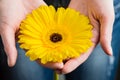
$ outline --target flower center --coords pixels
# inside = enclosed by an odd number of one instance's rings
[[[50,40],[55,43],[61,41],[62,39],[62,35],[57,33],[53,33],[50,37]]]

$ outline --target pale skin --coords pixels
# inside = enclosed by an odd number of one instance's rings
[[[85,53],[80,56],[80,57],[68,60],[65,64],[61,63],[54,63],[40,64],[46,67],[54,69],[59,73],[63,73],[65,74],[70,72],[74,70],[87,59],[99,41],[100,41],[101,44],[103,49],[108,55],[112,55],[111,42],[112,35],[112,31],[114,19],[114,13],[113,4],[113,0],[91,0],[71,0],[69,7],[81,12],[83,14],[89,17],[90,21],[94,28],[93,29],[93,37],[91,40],[93,41],[94,45]],[[30,13],[31,11],[41,5],[47,5],[41,0],[0,0],[0,35],[1,35],[5,50],[6,54],[7,54],[8,64],[10,66],[14,66],[16,62],[17,56],[17,51],[15,45],[16,40],[15,39],[19,30],[19,25],[21,21],[25,18],[26,14]]]
[[[83,14],[89,17],[90,21],[94,28],[93,29],[93,35],[94,35],[92,39],[92,40],[94,44],[88,51],[81,56],[77,58],[69,60],[64,64],[64,66],[60,72],[60,70],[57,72],[63,73],[65,74],[70,72],[74,70],[75,69],[86,60],[94,49],[98,42],[100,42],[101,45],[103,49],[106,53],[106,54],[111,55],[112,55],[111,41],[112,37],[112,32],[114,20],[114,13],[113,0],[71,0],[70,5],[69,3],[69,7],[81,12]]]

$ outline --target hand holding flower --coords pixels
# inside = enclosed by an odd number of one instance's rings
[[[5,51],[7,55],[8,61],[8,65],[10,66],[14,66],[16,61],[17,55],[17,51],[15,45],[16,40],[15,39],[15,35],[16,37],[19,29],[19,27],[21,20],[23,20],[25,18],[26,14],[30,13],[33,9],[37,8],[38,6],[43,4],[44,5],[45,5],[44,1],[40,0],[0,0],[0,35],[1,35],[5,50]]]
[[[101,0],[103,1],[97,0],[71,0],[70,5],[69,3],[69,7],[81,12],[83,14],[89,17],[90,21],[94,28],[93,29],[93,36],[92,41],[94,44],[95,45],[91,47],[88,51],[88,52],[82,55],[78,58],[71,59],[66,62],[62,70],[58,71],[64,73],[68,73],[74,70],[75,69],[86,60],[94,49],[98,42],[100,41],[101,45],[103,49],[108,55],[112,55],[111,41],[112,35],[112,31],[114,19],[114,15],[113,0]]]

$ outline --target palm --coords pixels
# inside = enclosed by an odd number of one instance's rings
[[[99,2],[99,0],[93,0],[92,2],[89,0],[76,0],[78,1],[74,0],[71,0],[71,1],[69,5],[70,8],[72,8],[89,17],[90,21],[90,22],[93,26],[93,36],[92,41],[94,44],[86,53],[77,58],[71,59],[66,62],[63,69],[62,70],[63,73],[68,73],[72,71],[85,61],[89,56],[97,44],[99,40],[100,37],[100,41],[105,52],[109,54],[110,55],[111,55],[110,48],[111,50],[110,45],[111,35],[112,29],[112,25],[114,20],[113,18],[114,13],[113,9],[112,0],[111,1],[107,0],[105,1]],[[110,14],[108,15],[108,11]],[[108,17],[111,16],[113,17]]]
[[[5,50],[6,53],[8,57],[8,64],[9,66],[13,66],[15,64],[17,56],[17,51],[15,45],[15,33],[17,33],[19,29],[20,22],[25,18],[26,14],[30,13],[33,9],[37,8],[39,5],[44,4],[46,4],[41,0],[0,0],[0,13],[1,11],[0,16],[0,35],[1,35]]]
[[[1,8],[1,10],[2,14],[0,15],[2,23],[2,24],[6,24],[11,26],[12,27],[16,30],[20,29],[19,28],[19,25],[22,19],[23,20],[25,18],[26,14],[30,13],[32,10],[36,8],[41,4],[39,0],[34,0],[34,3],[32,0],[30,1],[26,1],[22,2],[22,0],[18,0],[13,2],[11,1],[5,1],[7,2],[4,1],[5,4],[3,6],[2,4],[3,8]],[[9,5],[10,6],[7,5],[8,3]]]

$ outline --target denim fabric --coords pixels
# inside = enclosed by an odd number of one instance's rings
[[[115,9],[115,14],[116,14],[114,26],[113,30],[113,34],[112,45],[114,54],[111,57],[106,55],[99,44],[87,60],[75,70],[72,72],[66,75],[66,79],[69,80],[114,80],[116,71],[117,69],[119,59],[120,55],[119,56],[120,50],[120,43],[119,45],[120,37],[120,4],[120,0],[116,0],[114,1]],[[34,62],[29,61],[29,60],[24,54],[26,53],[21,49],[20,49],[18,44],[16,44],[18,51],[18,57],[16,65],[13,67],[12,68],[8,67],[7,62],[6,56],[4,50],[2,43],[0,38],[0,80],[53,80],[53,71],[49,69],[43,67],[39,65],[36,62],[32,61]],[[56,8],[60,6],[62,6],[66,7],[69,1],[70,0],[53,0],[54,1],[58,1],[53,4],[52,1],[50,4],[49,0],[44,0],[49,2],[49,5],[52,4],[56,6]],[[59,3],[59,1],[61,1],[61,4],[57,4],[55,3]]]
[[[8,68],[6,56],[4,51],[3,48],[1,41],[0,42],[0,80],[53,80],[53,71],[49,69],[45,68],[41,66],[35,62],[34,61],[32,62],[25,56],[25,52],[21,49],[20,49],[18,44],[16,45],[18,52],[18,58],[15,66],[10,68],[9,66]]]

